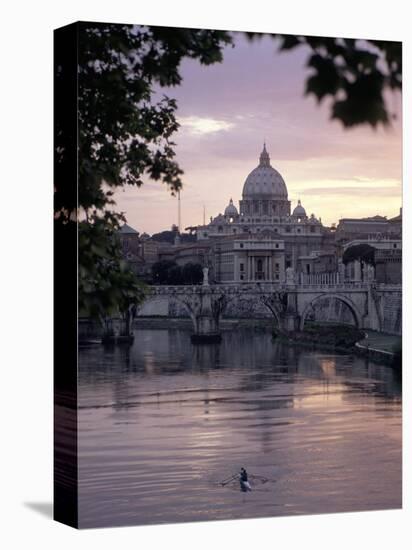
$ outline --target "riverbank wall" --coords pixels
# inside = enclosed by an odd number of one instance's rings
[[[159,329],[182,328],[193,329],[192,319],[179,317],[175,318],[155,317],[138,317],[133,320],[132,326],[135,328],[146,329]],[[234,330],[241,327],[258,328],[273,330],[274,326],[274,321],[272,317],[271,319],[221,319],[219,326],[221,330]]]
[[[360,344],[361,343],[355,343],[356,354],[366,357],[371,360],[375,362],[380,363],[391,365],[394,361],[395,357],[395,353],[388,351],[374,348]]]
[[[341,353],[353,353],[368,358],[372,361],[401,369],[401,352],[394,349],[387,349],[389,345],[376,345],[376,337],[370,341],[366,332],[361,332],[357,340],[345,345],[329,342],[315,333],[309,336],[306,332],[297,332],[289,334],[275,333],[275,324],[273,319],[254,318],[228,319],[221,319],[220,325],[221,331],[231,331],[243,328],[251,328],[258,331],[262,330],[271,332],[276,338],[286,343],[312,349],[319,349]],[[132,327],[136,329],[156,330],[185,329],[189,331],[194,328],[191,319],[182,317],[170,318],[159,316],[149,316],[147,317],[138,317],[133,320]],[[79,324],[79,342],[96,342],[101,340],[103,333],[100,324],[89,319],[80,319]],[[385,338],[385,334],[376,333],[378,337],[381,336],[382,342]],[[331,327],[329,332],[335,332]]]

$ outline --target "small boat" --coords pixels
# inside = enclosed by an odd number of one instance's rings
[[[240,483],[241,489],[243,492],[251,491],[252,489],[250,484],[249,481],[242,481],[241,479]]]

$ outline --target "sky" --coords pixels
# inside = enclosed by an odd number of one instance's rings
[[[363,127],[347,130],[337,121],[330,121],[327,102],[318,105],[313,97],[304,96],[305,80],[309,72],[305,65],[308,53],[304,48],[279,54],[276,43],[267,36],[250,44],[239,32],[236,36],[235,47],[225,47],[223,63],[206,67],[193,60],[185,60],[181,65],[182,85],[164,91],[178,102],[177,116],[181,126],[173,138],[176,143],[176,160],[184,171],[181,195],[182,228],[202,224],[204,208],[207,220],[223,211],[232,197],[237,208],[246,176],[257,166],[264,140],[271,159],[271,165],[281,173],[286,183],[293,210],[299,198],[309,216],[312,212],[327,226],[343,217],[364,217],[378,214],[392,217],[397,215],[401,206],[402,182],[401,96],[388,96],[388,106],[398,114],[390,129]],[[163,184],[147,180],[141,188],[129,188],[116,194],[117,208],[126,213],[127,223],[140,232],[153,233],[170,228],[178,219],[177,200]]]

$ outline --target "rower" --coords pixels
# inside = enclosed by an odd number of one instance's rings
[[[248,475],[246,470],[242,467],[240,471],[240,487],[243,492],[251,491],[251,486],[248,480]]]

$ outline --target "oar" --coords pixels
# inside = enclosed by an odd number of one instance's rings
[[[219,483],[223,483],[232,479],[234,476],[232,475],[231,477],[227,478],[226,478]]]
[[[234,475],[227,479],[222,481],[222,482],[219,483],[223,486],[225,485],[234,479],[238,476],[238,474],[234,474]]]

